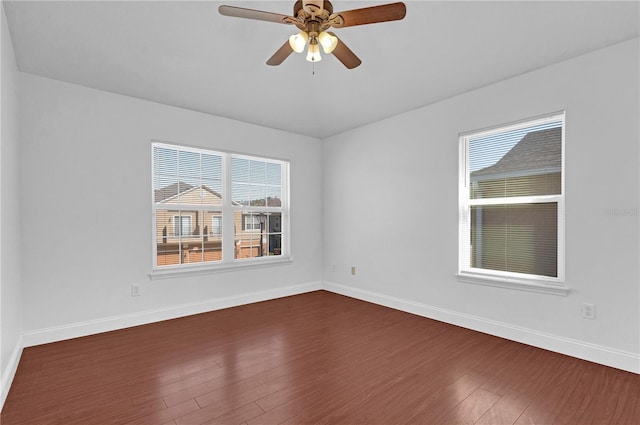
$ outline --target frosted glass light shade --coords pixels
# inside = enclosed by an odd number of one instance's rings
[[[307,61],[312,62],[318,62],[322,59],[319,51],[319,47],[317,43],[313,44],[309,44],[308,52],[306,58]]]
[[[300,31],[300,32],[289,37],[289,42],[290,46],[294,52],[299,53],[303,52],[305,46],[308,40],[308,35],[305,31]]]
[[[328,54],[332,53],[336,47],[338,42],[338,38],[326,32],[321,32],[318,37],[318,40],[322,46],[325,53]]]

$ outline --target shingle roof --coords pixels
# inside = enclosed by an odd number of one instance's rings
[[[162,202],[193,189],[198,186],[193,186],[183,182],[177,182],[162,188],[158,189],[154,191],[154,202]],[[221,195],[215,191],[204,185],[200,185],[201,188],[208,191],[214,195],[221,198]]]
[[[471,173],[471,178],[485,176],[500,174],[519,173],[527,171],[544,170],[561,170],[561,134],[562,128],[554,128],[530,132],[525,136],[508,152],[496,163],[488,167],[475,171]]]
[[[162,188],[154,190],[154,202],[158,203],[160,202],[164,202],[179,195],[181,195],[195,188],[199,187],[209,192],[215,196],[222,198],[221,194],[204,185],[198,186],[193,186],[183,182],[176,182]],[[267,197],[266,206],[273,207],[281,207],[281,200],[278,198]],[[236,201],[232,201],[232,205],[243,205]],[[262,204],[250,204],[253,206],[264,206],[264,200]]]
[[[177,182],[168,186],[158,189],[154,191],[154,202],[161,202],[167,199],[175,196],[183,192],[192,188],[193,186],[187,184],[183,182]]]

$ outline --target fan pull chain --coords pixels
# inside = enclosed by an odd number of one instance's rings
[[[315,61],[313,61],[312,64],[312,74],[314,77],[315,73]]]

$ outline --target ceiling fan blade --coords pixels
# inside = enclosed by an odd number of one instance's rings
[[[288,39],[274,54],[274,55],[266,61],[267,65],[276,66],[281,64],[293,51],[290,45]]]
[[[346,46],[343,41],[338,38],[338,42],[332,54],[349,69],[353,69],[361,64],[361,60]],[[336,35],[331,32],[328,33],[334,36]]]
[[[401,2],[388,4],[339,12],[331,16],[331,19],[334,20],[333,27],[338,28],[375,23],[399,20],[403,19],[406,14],[406,8],[405,4]]]
[[[288,24],[292,24],[298,20],[293,17],[285,15],[257,10],[243,8],[225,5],[221,5],[218,9],[219,13],[226,16],[257,20]]]

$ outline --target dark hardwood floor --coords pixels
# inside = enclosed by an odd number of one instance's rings
[[[519,424],[640,424],[640,376],[326,292],[321,291],[25,349],[12,387],[0,417],[2,425],[27,424],[101,425],[118,424],[220,424],[224,425],[295,424]]]

